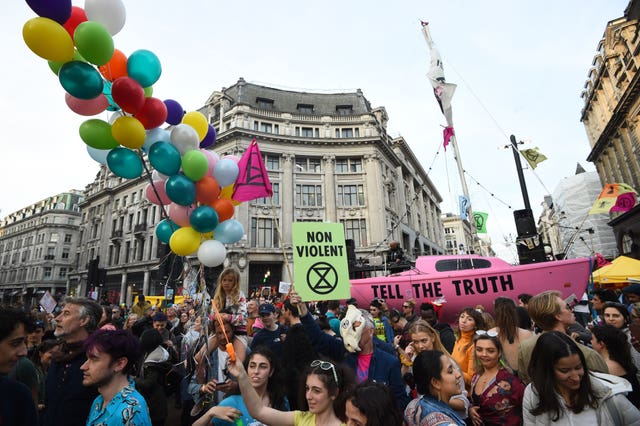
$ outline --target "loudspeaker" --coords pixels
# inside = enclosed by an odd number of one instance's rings
[[[518,236],[534,236],[537,232],[535,221],[533,217],[532,209],[523,209],[521,210],[515,210],[513,212]]]
[[[346,239],[345,241],[346,249],[348,264],[351,265],[355,264],[356,260],[355,249],[355,241],[352,239]]]
[[[539,236],[533,240],[529,240],[530,243],[534,244],[530,249],[525,242],[520,239],[516,239],[516,243],[518,254],[520,264],[525,264],[538,263],[547,261],[547,259],[543,244],[540,243],[540,238]]]

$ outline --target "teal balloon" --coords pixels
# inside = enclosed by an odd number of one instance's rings
[[[196,182],[203,178],[207,174],[209,166],[208,159],[203,153],[198,150],[192,150],[186,152],[183,156],[181,161],[183,172],[190,180]]]
[[[184,206],[188,206],[194,203],[196,199],[196,191],[195,184],[185,176],[181,175],[173,175],[165,182],[165,190],[168,197],[175,203]]]
[[[92,21],[85,21],[78,25],[73,35],[74,41],[78,52],[88,61],[100,67],[110,61],[114,53],[114,43],[111,35],[108,31],[105,26],[98,22]]]
[[[128,76],[134,79],[143,87],[152,86],[160,77],[162,70],[160,62],[157,56],[153,52],[142,49],[134,52],[127,58],[127,70]]]
[[[212,207],[208,206],[201,206],[192,211],[190,218],[190,224],[192,228],[201,233],[207,233],[213,231],[218,225],[219,218],[217,212]]]
[[[244,229],[242,224],[238,221],[234,219],[229,219],[222,222],[215,228],[214,233],[214,238],[219,241],[226,244],[231,244],[235,243],[241,239],[244,233]]]
[[[176,175],[180,169],[181,165],[181,156],[179,150],[174,146],[167,142],[162,141],[154,143],[150,148],[148,155],[151,165],[159,172],[165,175],[170,176]]]
[[[108,111],[119,111],[121,108],[117,105],[113,99],[112,94],[112,82],[111,82],[107,80],[103,80],[103,93],[107,99],[109,103],[109,105],[107,108]]]
[[[180,228],[179,226],[169,219],[165,219],[158,223],[155,231],[157,238],[164,243],[168,244],[172,234],[178,229]]]
[[[59,80],[63,88],[71,95],[80,99],[93,99],[102,93],[103,87],[103,81],[102,77],[96,68],[87,63],[79,61],[71,61],[63,64],[58,73]]]
[[[113,148],[107,156],[107,164],[110,170],[117,176],[127,179],[133,179],[142,176],[143,166],[142,161],[136,152],[127,148]]]

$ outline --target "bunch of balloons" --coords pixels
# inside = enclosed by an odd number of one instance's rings
[[[207,266],[216,266],[222,263],[226,255],[224,244],[236,243],[244,233],[242,225],[232,218],[237,202],[231,199],[235,182],[239,173],[237,156],[227,156],[221,159],[209,148],[215,144],[216,132],[204,115],[196,111],[185,113],[179,102],[169,99],[163,101],[153,96],[153,85],[161,76],[162,68],[158,58],[152,51],[141,49],[127,55],[114,47],[113,37],[124,27],[126,13],[122,0],[85,0],[84,9],[71,4],[71,0],[25,0],[38,16],[27,21],[23,28],[23,37],[28,47],[37,55],[45,59],[65,91],[65,102],[72,111],[82,116],[94,116],[109,110],[113,113],[108,121],[95,118],[88,119],[80,125],[79,132],[90,156],[96,161],[107,166],[117,176],[128,179],[140,178],[144,170],[144,154],[155,170],[145,192],[150,202],[167,207],[170,219],[163,220],[156,226],[156,234],[161,242],[168,243],[174,253],[184,256],[196,253],[201,263]],[[169,131],[160,127],[166,123],[173,126]]]

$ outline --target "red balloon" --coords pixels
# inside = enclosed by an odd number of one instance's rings
[[[220,191],[220,187],[216,180],[211,176],[205,176],[200,180],[195,183],[196,191],[196,201],[205,204],[210,204],[215,202],[219,195]]]
[[[167,117],[167,108],[163,101],[152,97],[147,97],[143,106],[135,115],[135,116],[143,125],[146,130],[155,128],[163,124]]]
[[[113,82],[112,89],[112,96],[114,101],[119,105],[122,110],[131,114],[136,114],[144,105],[146,100],[144,90],[138,82],[132,78],[128,77],[119,77]]]
[[[85,11],[81,8],[76,6],[72,6],[70,18],[62,25],[65,29],[70,35],[73,40],[74,33],[78,25],[88,20]]]

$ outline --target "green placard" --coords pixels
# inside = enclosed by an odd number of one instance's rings
[[[295,289],[304,301],[347,299],[351,297],[347,257],[343,225],[338,223],[306,222],[293,223],[294,284]]]

